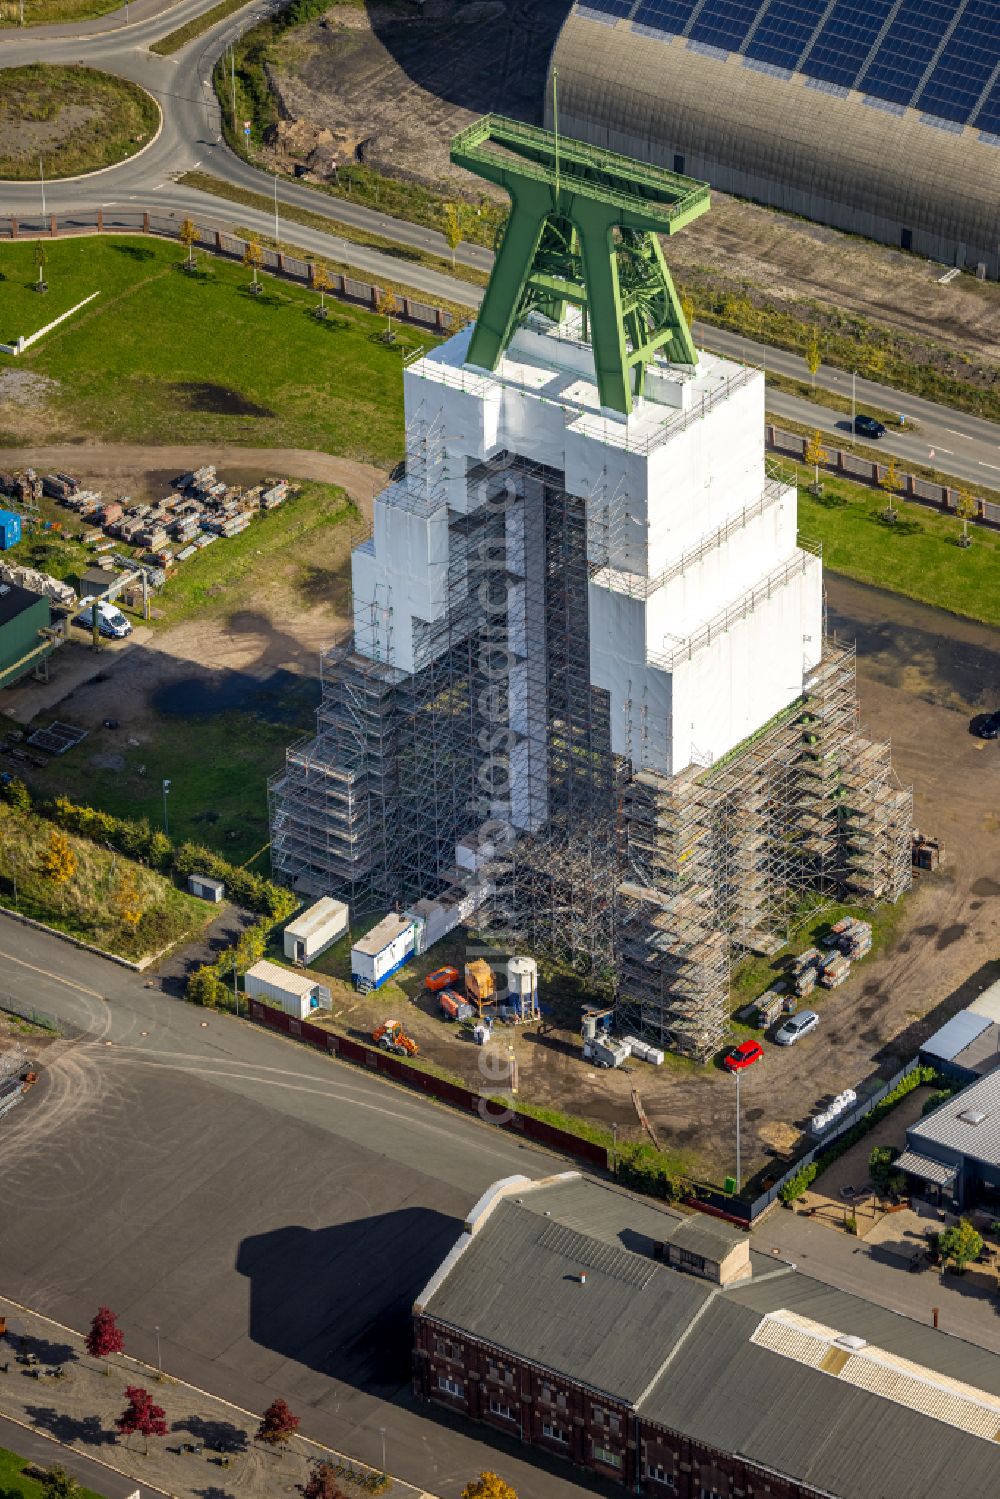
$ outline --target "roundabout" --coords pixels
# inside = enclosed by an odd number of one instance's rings
[[[125,78],[82,65],[37,63],[0,70],[0,182],[40,182],[40,160],[46,181],[77,177],[116,166],[141,152],[158,134],[162,118],[158,103],[144,88]]]

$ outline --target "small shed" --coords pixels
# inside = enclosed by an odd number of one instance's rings
[[[724,1220],[697,1213],[683,1220],[666,1243],[664,1257],[667,1263],[676,1268],[722,1285],[727,1285],[751,1276],[749,1237],[743,1230]]]
[[[351,948],[352,977],[356,987],[363,992],[377,988],[414,955],[417,926],[412,918],[390,913]]]
[[[188,891],[198,897],[212,903],[220,903],[224,900],[225,890],[224,882],[198,873],[192,873],[188,879]]]
[[[349,929],[349,908],[344,902],[325,896],[294,918],[283,930],[284,956],[296,964],[307,965],[329,948]]]
[[[21,540],[22,532],[22,522],[19,514],[10,510],[0,509],[0,552],[11,548]]]
[[[80,597],[84,599],[96,597],[104,593],[110,585],[114,583],[119,576],[118,572],[111,567],[93,566],[84,570],[80,577],[79,587]]]
[[[329,988],[306,975],[265,959],[257,962],[246,972],[244,986],[247,996],[265,1001],[300,1020],[308,1018],[310,1013],[322,1009],[329,1009],[331,1005],[331,992]]]

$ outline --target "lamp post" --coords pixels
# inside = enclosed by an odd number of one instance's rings
[[[47,214],[46,206],[44,171],[43,158],[39,155],[40,180],[41,188],[42,209],[43,219]]]
[[[168,797],[172,782],[168,779],[163,779],[162,783],[163,803],[163,816],[164,832],[165,836],[169,836],[168,813]]]
[[[385,1476],[387,1472],[386,1457],[386,1427],[379,1427],[379,1433],[381,1438],[382,1454],[382,1475]]]
[[[275,247],[277,252],[280,241],[278,207],[278,178],[276,173],[274,179],[274,226]]]
[[[855,429],[856,411],[856,370],[852,370],[851,401],[851,425],[852,443]]]
[[[155,1326],[157,1361],[158,1374],[162,1377],[161,1347],[160,1349],[160,1328],[158,1324]]]
[[[734,1073],[736,1084],[736,1190],[739,1194],[741,1186],[741,1147],[740,1124],[740,1084],[741,1074],[738,1068]]]

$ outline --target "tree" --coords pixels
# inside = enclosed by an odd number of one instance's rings
[[[32,802],[30,791],[24,781],[15,776],[2,785],[2,794],[5,801],[16,811],[27,812],[31,810]]]
[[[963,528],[959,541],[959,545],[964,548],[971,546],[972,540],[968,528],[970,519],[974,519],[977,514],[977,503],[971,491],[966,487],[961,487],[958,492],[956,500],[956,513],[961,520]]]
[[[66,834],[56,827],[50,831],[48,847],[43,859],[43,873],[55,886],[60,887],[72,879],[76,873],[77,865],[76,855]]]
[[[454,202],[445,202],[443,209],[442,229],[446,242],[451,252],[452,266],[454,269],[457,249],[465,237],[465,206]]]
[[[313,270],[313,286],[320,294],[320,315],[325,317],[325,294],[332,289],[332,279],[324,266],[316,265]]]
[[[814,468],[814,480],[813,489],[814,493],[819,493],[819,471],[820,465],[825,464],[829,456],[827,451],[822,444],[822,439],[820,431],[816,430],[809,439],[803,455],[803,461]]]
[[[186,265],[189,270],[194,267],[193,247],[199,238],[196,224],[187,216],[182,222],[179,233],[180,240],[187,250],[187,256]]]
[[[44,270],[47,260],[46,251],[40,241],[36,241],[34,248],[34,260],[37,270],[36,286],[40,289],[44,289],[46,285],[44,274]]]
[[[80,1493],[80,1485],[62,1466],[56,1465],[46,1471],[40,1479],[40,1483],[46,1499],[75,1499]]]
[[[689,290],[682,285],[679,289],[679,303],[681,312],[686,322],[689,326],[693,323],[695,316],[695,306],[693,298]]]
[[[896,1147],[883,1145],[874,1147],[870,1153],[869,1160],[869,1174],[872,1181],[878,1191],[884,1194],[888,1189],[893,1164],[900,1152]]]
[[[92,1321],[91,1327],[85,1339],[85,1346],[91,1357],[109,1360],[111,1354],[124,1352],[123,1335],[117,1324],[116,1316],[112,1310],[105,1306],[100,1306]],[[110,1373],[110,1363],[106,1370]]]
[[[892,456],[878,482],[880,487],[886,495],[888,501],[884,516],[886,520],[893,522],[898,518],[898,512],[894,504],[895,497],[898,492],[900,483],[900,475],[896,459]]]
[[[252,235],[246,240],[243,258],[243,266],[253,269],[253,287],[258,285],[257,276],[258,270],[263,266],[263,252],[259,238]]]
[[[273,1449],[282,1450],[299,1426],[301,1420],[291,1412],[284,1399],[276,1398],[264,1413],[256,1434],[257,1440],[264,1443]]]
[[[504,1480],[493,1471],[482,1471],[478,1478],[470,1481],[463,1490],[461,1499],[518,1499],[516,1491]]]
[[[115,896],[115,905],[119,916],[124,925],[134,931],[143,917],[143,899],[139,891],[134,871],[130,865],[126,865],[119,880]]]
[[[818,332],[814,327],[811,332],[809,341],[805,353],[805,361],[810,374],[813,388],[815,388],[816,376],[822,362],[822,356]]]
[[[309,1478],[302,1491],[305,1499],[347,1499],[343,1489],[339,1485],[334,1467],[328,1462],[319,1462],[312,1469]]]
[[[148,1436],[166,1436],[167,1430],[164,1409],[153,1402],[152,1398],[144,1388],[137,1386],[128,1386],[125,1393],[128,1403],[124,1411],[115,1423],[118,1430],[127,1439],[134,1431],[144,1436],[144,1453],[148,1455]]]
[[[983,1239],[968,1219],[962,1219],[958,1224],[944,1230],[938,1237],[938,1250],[944,1263],[951,1262],[960,1273],[964,1271],[966,1265],[977,1258],[982,1251]]]
[[[397,303],[395,295],[391,290],[376,288],[376,300],[375,304],[377,312],[387,316],[387,328],[384,336],[387,341],[392,341],[392,316],[397,312]]]

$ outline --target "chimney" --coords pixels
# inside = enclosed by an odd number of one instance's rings
[[[587,1279],[586,1272],[581,1271],[578,1275],[578,1280],[581,1285],[585,1285]]]

